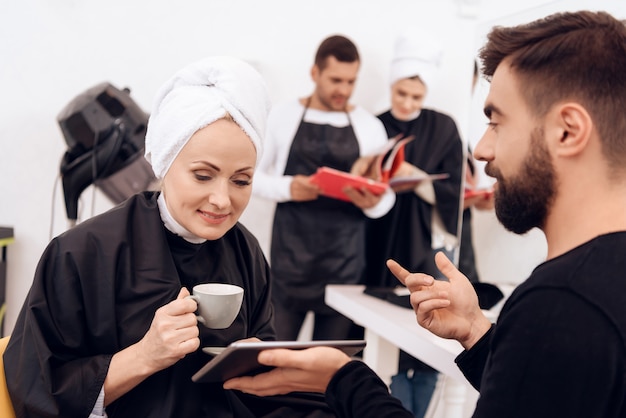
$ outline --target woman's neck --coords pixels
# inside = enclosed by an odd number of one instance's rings
[[[157,200],[161,218],[163,222],[165,227],[171,232],[181,237],[187,241],[194,244],[199,244],[204,243],[206,239],[197,236],[189,231],[177,222],[173,217],[169,211],[166,203],[164,194],[161,192]]]

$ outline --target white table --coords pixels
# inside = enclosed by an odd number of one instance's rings
[[[444,409],[437,415],[447,418],[464,418],[466,401],[470,395],[473,401],[477,396],[476,391],[471,387],[454,362],[455,357],[463,350],[458,342],[440,338],[418,325],[413,310],[401,307],[363,293],[364,285],[327,285],[325,301],[331,307],[365,328],[365,337],[367,344],[363,354],[363,360],[388,384],[397,371],[399,348],[434,368],[446,376],[440,407]]]

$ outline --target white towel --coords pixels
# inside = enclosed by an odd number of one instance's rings
[[[398,36],[394,45],[394,48],[390,71],[390,84],[392,85],[399,80],[418,76],[427,87],[430,89],[436,80],[438,68],[440,64],[442,53],[442,48],[440,43],[436,39],[436,35],[422,31],[418,29],[413,29],[405,31]]]
[[[256,149],[258,162],[261,154],[267,116],[270,108],[269,94],[263,78],[251,65],[237,58],[224,56],[204,58],[187,66],[179,71],[161,87],[157,94],[148,123],[145,144],[145,157],[151,164],[157,178],[162,179],[176,157],[190,138],[196,131],[229,114],[250,138]]]

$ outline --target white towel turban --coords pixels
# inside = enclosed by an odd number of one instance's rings
[[[151,164],[157,178],[163,178],[174,160],[187,142],[196,131],[229,114],[238,125],[250,138],[256,149],[258,162],[260,158],[265,131],[266,121],[270,106],[269,94],[263,78],[250,64],[233,57],[219,56],[206,58],[189,65],[179,71],[161,87],[156,96],[148,124],[145,142],[145,157]]]
[[[419,76],[426,86],[430,89],[436,80],[438,67],[442,56],[442,49],[440,43],[435,39],[436,35],[417,30],[405,31],[405,32],[398,36],[395,42],[390,72],[390,84],[392,85],[399,80],[416,76]]]

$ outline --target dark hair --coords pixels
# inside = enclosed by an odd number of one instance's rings
[[[505,58],[519,79],[522,93],[531,110],[538,116],[542,116],[559,100],[575,100],[585,107],[594,123],[602,142],[603,153],[613,168],[624,167],[626,163],[626,118],[623,113],[626,108],[626,25],[605,12],[578,11],[554,14],[527,24],[507,28],[495,26],[489,34],[487,42],[479,54],[482,64],[482,72],[489,81],[499,65]]]
[[[334,35],[325,39],[320,45],[316,53],[314,62],[321,72],[326,67],[327,63],[327,58],[331,56],[335,57],[338,61],[350,63],[361,60],[356,46],[352,41],[345,37],[340,35]]]

